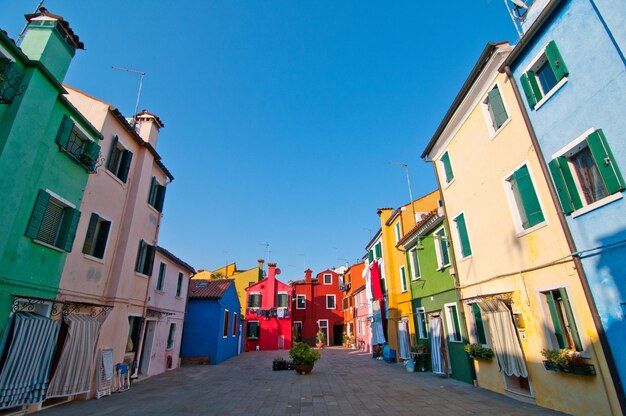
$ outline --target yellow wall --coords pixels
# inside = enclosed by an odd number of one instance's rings
[[[404,317],[408,318],[411,344],[413,343],[415,331],[412,315],[409,268],[406,263],[405,253],[396,247],[397,240],[395,230],[395,224],[400,223],[401,233],[398,240],[402,237],[416,225],[410,203],[402,207],[403,208],[390,224],[385,225],[395,210],[383,209],[379,213],[381,224],[385,282],[388,293],[388,341],[391,348],[398,351],[398,321]],[[413,208],[416,214],[429,212],[437,208],[440,197],[438,189],[414,201]],[[403,293],[400,278],[400,266],[404,266],[406,277],[406,290]]]
[[[231,273],[227,278],[234,280],[236,289],[240,304],[241,309],[240,314],[241,318],[245,316],[245,310],[247,302],[246,294],[245,290],[250,284],[257,283],[259,279],[259,272],[260,268],[258,267],[243,271],[238,270],[233,274],[232,270],[236,270],[235,264],[233,264],[228,266]],[[214,274],[220,271],[224,272],[226,268],[224,268],[213,271],[200,271],[192,278],[197,279],[211,279],[211,274]]]
[[[480,77],[465,102],[472,102],[465,114],[452,122],[439,138],[441,146],[435,146],[429,157],[434,160],[440,183],[445,185],[445,173],[439,159],[444,152],[448,151],[455,179],[442,189],[449,226],[455,228],[453,220],[460,212],[464,213],[472,251],[472,255],[462,260],[458,238],[452,233],[457,273],[463,298],[508,292],[513,292],[513,313],[521,313],[525,324],[525,338],[521,342],[537,404],[569,413],[582,414],[611,414],[610,401],[615,405],[616,399],[612,388],[606,389],[603,384],[612,385],[604,357],[601,352],[592,318],[576,271],[571,260],[562,264],[548,265],[562,259],[568,259],[569,249],[536,154],[510,84],[505,75],[496,73],[497,63],[493,71]],[[550,336],[545,323],[551,320],[542,292],[560,287],[566,287],[586,354],[598,373],[596,377],[567,375],[545,370],[542,363],[541,349],[546,348],[559,348],[549,342]],[[506,178],[526,161],[546,221],[525,233],[516,230],[513,218],[517,213],[505,190]],[[494,137],[489,132],[481,102],[497,82],[510,118]],[[477,377],[479,385],[505,394],[503,379],[495,359],[491,362],[476,362]],[[470,308],[466,308],[466,317],[471,316]],[[533,268],[538,270],[518,273]]]

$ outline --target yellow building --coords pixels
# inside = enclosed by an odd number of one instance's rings
[[[560,213],[550,191],[510,80],[497,71],[512,48],[507,43],[489,43],[421,157],[434,163],[443,198],[456,263],[455,267],[471,342],[493,349],[496,357],[490,361],[475,360],[477,382],[482,387],[526,401],[568,413],[590,415],[621,414],[579,275],[575,267],[559,217]],[[577,351],[585,365],[574,368],[591,375],[574,375],[555,370],[573,369],[544,363],[543,349],[562,349]]]
[[[383,266],[384,270],[382,274],[387,291],[388,314],[387,319],[387,333],[389,348],[395,350],[398,359],[409,359],[407,346],[415,345],[414,319],[412,319],[412,302],[410,288],[409,266],[407,267],[405,253],[396,246],[406,233],[416,225],[416,219],[420,220],[422,216],[438,207],[439,195],[438,189],[414,201],[412,205],[408,204],[394,210],[390,208],[383,208],[378,210],[381,224]],[[406,343],[400,343],[401,337],[405,337]]]
[[[245,289],[249,286],[259,281],[263,276],[263,268],[264,260],[260,259],[259,258],[257,267],[246,270],[238,270],[235,263],[229,264],[219,269],[213,271],[201,270],[193,276],[193,279],[219,279],[226,278],[234,280],[236,290],[239,300],[241,309],[240,316],[245,316],[245,310],[247,303],[247,299]]]

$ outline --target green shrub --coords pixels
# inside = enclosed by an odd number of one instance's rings
[[[320,353],[312,349],[308,344],[302,343],[295,343],[289,351],[289,355],[293,361],[294,365],[313,365],[316,361],[320,359]]]
[[[494,357],[494,353],[492,349],[483,347],[481,344],[467,344],[463,347],[465,351],[470,357],[479,359],[490,360]]]

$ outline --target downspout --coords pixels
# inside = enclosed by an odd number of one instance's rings
[[[588,282],[570,230],[563,213],[559,201],[553,182],[549,179],[551,177],[535,132],[533,128],[527,113],[524,102],[522,101],[520,93],[509,66],[507,65],[504,70],[511,84],[525,124],[539,160],[539,164],[546,181],[560,224],[562,228],[577,271],[581,285],[587,301],[598,336],[615,389],[617,397],[622,413],[626,413],[626,399],[621,381],[615,365],[613,354],[609,347],[608,340],[600,319],[599,313]]]

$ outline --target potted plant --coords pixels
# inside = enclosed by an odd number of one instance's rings
[[[324,333],[321,330],[317,332],[316,337],[316,346],[319,350],[320,349],[324,347],[326,343],[326,337]]]
[[[484,347],[480,344],[467,344],[463,347],[465,351],[471,358],[479,360],[484,360],[488,361],[493,359],[494,353],[492,349]]]
[[[343,333],[343,338],[342,336],[343,342],[343,347],[348,348],[349,346],[349,336],[345,333]]]
[[[295,343],[289,351],[289,355],[293,361],[294,368],[297,373],[302,375],[305,374],[309,374],[312,370],[315,362],[320,359],[320,353],[312,349],[308,344],[302,343]]]
[[[580,352],[570,349],[544,349],[540,352],[545,359],[543,362],[545,370],[581,375],[596,375],[595,368],[592,364],[585,363],[584,359],[580,353]]]
[[[424,339],[420,339],[417,343],[415,348],[417,353],[428,353],[429,351],[428,349],[429,345],[428,340]]]

